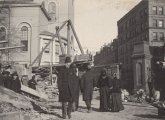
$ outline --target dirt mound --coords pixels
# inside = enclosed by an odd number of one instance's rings
[[[33,106],[31,104],[31,100],[28,98],[20,94],[14,92],[14,91],[7,89],[3,87],[0,87],[0,105],[1,105],[0,107],[1,111],[0,111],[1,113],[6,111],[10,112],[16,110],[29,110],[33,109]]]

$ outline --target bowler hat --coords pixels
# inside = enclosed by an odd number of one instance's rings
[[[15,72],[11,74],[13,75],[11,76],[18,76],[17,72]]]
[[[11,73],[8,71],[4,71],[3,70],[2,75],[9,75]]]
[[[66,57],[65,62],[66,63],[70,63],[71,62],[71,58],[70,57]]]

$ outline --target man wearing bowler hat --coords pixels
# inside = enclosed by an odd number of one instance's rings
[[[68,115],[69,120],[71,117],[72,105],[73,101],[77,100],[76,99],[75,92],[76,94],[75,90],[76,92],[75,88],[77,88],[73,85],[75,85],[74,81],[76,81],[72,78],[75,78],[76,80],[76,75],[73,71],[72,67],[71,66],[71,59],[70,57],[66,57],[65,62],[65,66],[62,67],[59,72],[58,77],[57,84],[58,82],[59,96],[59,102],[62,102],[62,115],[63,119],[66,119],[66,115]]]
[[[91,64],[88,64],[87,67],[86,73],[82,75],[80,83],[81,84],[80,87],[82,93],[83,99],[83,101],[85,101],[88,111],[89,114],[92,110],[91,103],[93,95],[93,90],[96,85],[95,79],[91,74],[91,68],[92,68]]]

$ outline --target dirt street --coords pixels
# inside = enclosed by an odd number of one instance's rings
[[[165,118],[159,118],[157,114],[157,108],[151,106],[146,104],[132,103],[123,103],[125,108],[126,109],[118,113],[106,112],[99,112],[99,101],[96,99],[93,100],[92,103],[93,110],[92,113],[87,113],[87,111],[84,102],[83,103],[82,98],[80,95],[80,106],[78,111],[72,113],[72,119],[70,120],[164,120]],[[55,109],[54,115],[49,115],[41,114],[41,116],[37,118],[39,119],[33,119],[36,120],[62,120],[61,115],[61,109],[57,108],[59,109]]]

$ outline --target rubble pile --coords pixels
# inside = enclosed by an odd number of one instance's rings
[[[146,102],[145,98],[146,100],[146,94],[144,90],[143,89],[139,89],[135,90],[133,94],[129,94],[129,92],[124,89],[123,91],[122,89],[122,100],[125,102],[131,102],[140,103],[144,103]]]
[[[14,106],[10,103],[4,102],[1,101],[0,104],[0,113],[4,113],[13,112],[19,111],[19,109]]]
[[[20,94],[14,92],[14,91],[7,89],[3,87],[0,87],[0,104],[1,102],[2,106],[6,106],[6,105],[9,107],[5,108],[6,110],[7,108],[10,109],[17,108],[19,110],[29,110],[33,109],[33,105],[32,107],[31,103],[30,99],[29,99],[26,97]],[[11,110],[7,110],[5,111],[9,111]]]
[[[48,112],[48,109],[47,111],[46,106],[45,101],[40,101],[34,100],[18,93],[15,93],[14,91],[7,89],[3,87],[0,87],[0,113],[13,112],[19,111],[23,112],[27,112],[35,110],[35,111]]]

